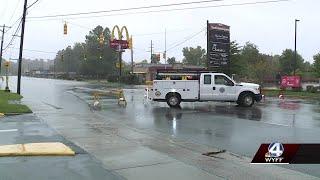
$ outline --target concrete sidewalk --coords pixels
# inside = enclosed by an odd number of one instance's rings
[[[69,146],[76,152],[76,156],[40,156],[32,157],[28,156],[10,157],[0,157],[0,179],[22,179],[26,180],[55,179],[85,180],[90,179],[107,179],[114,180],[123,179],[122,177],[104,168],[100,162],[81,148],[64,138],[34,115],[30,114],[26,115],[12,116],[0,118],[0,145],[4,145],[26,143],[53,142],[61,142]]]

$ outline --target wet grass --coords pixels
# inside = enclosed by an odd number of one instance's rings
[[[320,93],[318,92],[314,93],[303,91],[299,91],[285,90],[287,91],[283,91],[283,95],[290,98],[296,98],[307,99],[320,100]],[[267,96],[268,97],[278,97],[280,92],[280,90],[278,89],[276,90],[263,90],[263,94]]]
[[[12,103],[12,101],[19,101],[23,98],[22,96],[15,93],[9,93],[2,90],[0,90],[0,113],[9,114],[16,114],[27,113],[31,113],[32,111],[25,105]]]

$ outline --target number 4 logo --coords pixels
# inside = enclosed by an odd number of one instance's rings
[[[284,148],[282,144],[277,142],[273,143],[271,143],[268,148],[268,152],[270,153],[271,157],[279,157],[283,154],[284,150]]]

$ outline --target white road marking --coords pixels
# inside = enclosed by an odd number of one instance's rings
[[[262,122],[266,124],[267,124],[280,126],[291,127],[290,125],[281,124],[277,123],[267,122]]]
[[[252,164],[258,164],[256,165],[262,164],[266,164],[264,165],[268,164],[266,165],[272,165],[285,164],[291,164],[289,163],[249,163]]]
[[[0,134],[2,132],[15,132],[19,130],[17,129],[7,129],[5,130],[0,130]]]

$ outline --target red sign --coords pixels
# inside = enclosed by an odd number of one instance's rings
[[[110,39],[110,47],[114,49],[128,49],[129,47],[129,42],[126,40],[113,40],[111,41]]]
[[[285,87],[285,88],[289,87],[293,88],[297,88],[301,87],[301,77],[299,76],[282,76],[281,81],[281,87]]]

